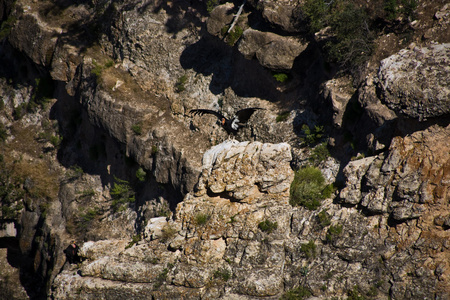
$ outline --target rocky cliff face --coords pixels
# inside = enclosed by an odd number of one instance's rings
[[[355,45],[335,42],[345,38],[334,21],[346,16],[338,13],[313,35],[315,16],[302,1],[246,1],[242,3],[203,1],[66,1],[0,1],[0,69],[1,217],[0,258],[10,266],[1,272],[0,289],[7,291],[5,298],[60,299],[178,299],[267,299],[290,298],[449,299],[450,254],[449,159],[449,55],[449,6],[442,1],[424,1],[410,12],[401,7],[381,12],[367,6],[364,12],[374,23],[376,49],[369,48],[352,57]],[[290,187],[296,170],[311,165],[321,170],[326,184],[334,183],[334,191],[314,209],[291,205]],[[262,107],[233,141],[228,138],[213,116],[193,117],[187,112],[194,108],[219,109],[228,116],[243,107]],[[74,239],[78,240],[82,262],[77,265],[66,265],[63,249]],[[361,64],[354,65],[369,49],[370,53]],[[397,13],[396,19],[388,18],[387,13]]]

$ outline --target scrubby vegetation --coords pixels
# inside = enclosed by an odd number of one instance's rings
[[[185,86],[187,79],[187,75],[181,75],[183,76],[179,77],[177,81],[175,86],[176,90],[176,92],[180,93],[184,91],[186,87]]]
[[[278,228],[278,226],[277,222],[273,222],[269,220],[267,220],[260,222],[258,225],[258,227],[260,230],[269,234],[271,233]]]
[[[286,121],[289,117],[290,115],[290,111],[285,111],[281,113],[276,117],[276,122],[281,122]]]
[[[243,34],[243,29],[237,25],[233,27],[231,31],[229,33],[228,31],[230,27],[230,26],[226,25],[228,26],[224,26],[221,31],[221,35],[224,36],[224,39],[227,44],[231,46],[233,46]]]
[[[306,288],[302,286],[301,286],[294,289],[288,291],[283,294],[280,298],[280,300],[298,300],[305,299],[311,296],[311,292]]]
[[[316,257],[316,248],[317,248],[313,240],[312,240],[305,244],[302,244],[300,249],[302,253],[304,253],[307,259],[314,258]]]
[[[131,187],[128,181],[123,180],[115,177],[115,181],[113,187],[110,192],[112,198],[112,202],[111,207],[114,212],[122,211],[122,210],[126,209],[126,205],[130,203],[135,203],[135,193]]]
[[[338,224],[336,225],[334,225],[330,226],[327,232],[326,237],[326,241],[329,243],[331,243],[337,239],[342,233],[343,228],[342,225]]]
[[[314,210],[318,208],[321,204],[321,200],[331,196],[332,186],[325,184],[325,180],[320,170],[314,167],[306,167],[298,170],[295,174],[295,176],[290,188],[290,204],[293,206],[302,206],[310,210]]]
[[[194,223],[197,225],[201,226],[204,225],[210,220],[211,216],[210,214],[206,213],[199,213],[195,215]]]

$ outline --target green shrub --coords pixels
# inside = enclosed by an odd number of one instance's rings
[[[81,228],[82,229],[87,229],[90,225],[92,221],[96,218],[96,216],[100,215],[101,213],[100,209],[97,207],[93,207],[95,208],[90,208],[85,211],[80,213],[79,216],[79,225]]]
[[[260,230],[269,234],[276,230],[278,226],[277,222],[271,222],[270,220],[266,220],[261,222],[258,224],[258,227]]]
[[[318,0],[306,0],[302,8],[302,12],[307,18],[309,22],[309,26],[312,33],[316,32],[326,27],[330,27],[333,34],[334,38],[329,39],[325,46],[326,57],[329,62],[337,62],[343,67],[354,69],[368,58],[371,54],[374,48],[373,41],[375,35],[371,32],[369,24],[370,19],[365,10],[357,1],[338,0],[327,3],[326,1]]]
[[[207,0],[206,3],[206,7],[209,14],[215,7],[219,5],[220,1],[221,0]]]
[[[329,243],[331,243],[335,241],[342,233],[343,228],[342,225],[338,224],[339,225],[334,225],[330,226],[327,232],[326,237],[326,241]]]
[[[291,183],[290,192],[290,204],[293,206],[301,206],[305,207],[310,210],[314,210],[318,208],[321,204],[321,200],[325,199],[324,189],[326,189],[325,180],[320,170],[314,167],[306,167],[298,170],[295,174],[293,182]]]
[[[164,243],[172,239],[176,236],[177,232],[176,228],[169,224],[167,224],[163,227],[162,232],[162,233],[160,237],[160,242]]]
[[[224,36],[224,39],[226,43],[230,46],[233,46],[242,35],[243,33],[243,29],[237,25],[234,26],[232,30],[228,33],[226,32],[229,30],[230,26],[228,24],[221,29],[221,35]]]
[[[72,179],[81,177],[84,173],[83,169],[80,166],[76,165],[72,165],[69,169],[68,174],[67,174],[70,179]]]
[[[198,213],[195,217],[194,222],[195,224],[200,226],[204,225],[210,220],[211,216],[210,214],[202,213]]]
[[[114,177],[115,180],[114,185],[110,192],[112,199],[112,203],[111,207],[114,212],[121,211],[127,208],[124,206],[129,203],[135,202],[135,194],[133,190],[127,181]]]
[[[64,138],[58,135],[54,135],[50,137],[50,142],[54,147],[55,149],[59,149],[60,146],[62,142],[63,139]]]
[[[314,258],[316,257],[316,246],[313,240],[312,240],[305,244],[302,244],[300,249],[305,255],[307,259]]]
[[[132,125],[131,128],[134,133],[134,134],[139,135],[143,134],[142,133],[142,123],[140,122],[137,123]]]
[[[187,75],[184,75],[179,78],[178,79],[176,83],[176,92],[180,93],[184,91],[185,89],[185,84],[187,80]]]
[[[85,190],[79,193],[79,196],[80,198],[91,197],[95,195],[95,190],[91,189],[87,189],[89,190]]]
[[[330,225],[331,223],[330,216],[326,210],[322,210],[317,216],[318,221],[321,227],[324,228]]]
[[[283,294],[280,298],[280,300],[298,300],[305,299],[311,296],[311,292],[305,287],[304,287],[301,286],[294,289],[288,291]]]
[[[146,173],[143,169],[143,168],[140,167],[136,172],[136,177],[140,182],[144,182],[145,181]]]
[[[328,149],[328,145],[327,142],[323,142],[315,147],[314,148],[311,153],[309,160],[312,164],[316,166],[322,162],[328,159],[329,156],[330,158],[330,153]]]
[[[130,242],[125,248],[126,249],[131,248],[134,244],[138,243],[142,239],[140,234],[136,234],[138,235],[133,236],[131,241]]]
[[[289,77],[288,74],[282,73],[273,73],[273,75],[272,75],[277,82],[283,83],[287,81],[288,81]]]
[[[224,281],[228,281],[231,277],[231,272],[224,268],[220,268],[222,269],[218,269],[214,272],[213,277],[216,279],[220,279]]]
[[[290,111],[285,111],[281,113],[276,117],[276,122],[283,122],[287,120],[290,115]]]
[[[322,126],[318,126],[316,125],[312,130],[308,125],[304,124],[301,129],[304,135],[304,142],[308,145],[314,145],[318,143],[324,136],[324,127]]]

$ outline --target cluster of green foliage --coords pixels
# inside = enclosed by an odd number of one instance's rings
[[[98,216],[102,214],[101,209],[97,207],[93,207],[95,208],[89,208],[85,211],[84,211],[79,214],[79,219],[78,226],[79,224],[80,229],[85,230],[90,227],[93,220]]]
[[[135,135],[141,135],[142,133],[142,124],[143,123],[139,122],[134,124],[131,126],[131,129]]]
[[[311,296],[312,295],[310,291],[310,290],[305,287],[301,286],[300,286],[296,288],[288,291],[283,294],[280,298],[280,300],[298,300],[305,299]]]
[[[306,144],[310,146],[315,145],[321,141],[324,137],[324,127],[322,126],[318,126],[316,125],[312,130],[307,124],[303,124],[301,128],[304,136],[303,139]]]
[[[287,119],[290,115],[290,111],[285,111],[281,113],[276,117],[276,122],[282,122],[287,120]]]
[[[101,80],[101,76],[103,71],[108,68],[112,67],[114,65],[114,61],[113,60],[109,60],[103,65],[99,64],[97,61],[93,60],[94,67],[95,68],[91,69],[91,74],[95,75],[97,79],[97,84],[99,84]]]
[[[342,233],[343,228],[342,225],[338,224],[339,225],[334,225],[330,226],[327,232],[326,237],[326,241],[329,243],[331,243],[335,241]]]
[[[316,257],[316,248],[317,248],[313,240],[311,240],[307,243],[306,244],[302,244],[300,249],[305,255],[307,259],[314,258]]]
[[[281,73],[277,72],[279,73],[273,73],[272,75],[277,82],[284,83],[288,81],[289,77],[289,75],[285,73]]]
[[[195,224],[199,226],[205,225],[210,219],[211,217],[211,215],[206,213],[200,213],[196,214],[194,221]]]
[[[295,174],[293,182],[291,183],[290,192],[290,204],[293,206],[302,206],[310,210],[314,210],[318,208],[321,204],[321,200],[330,197],[332,189],[329,185],[325,185],[325,180],[320,170],[314,167],[308,167],[299,169]]]
[[[112,199],[112,203],[111,207],[114,212],[122,211],[126,209],[126,204],[135,202],[135,193],[128,182],[124,180],[114,177],[115,182],[113,187],[110,192]]]
[[[138,169],[135,174],[137,179],[141,182],[144,182],[145,180],[146,175],[147,175],[145,171],[144,171],[142,167],[138,168]]]
[[[313,149],[309,158],[310,163],[315,166],[316,166],[327,159],[329,156],[330,158],[330,153],[328,149],[328,145],[327,142],[322,142],[324,143],[321,143],[315,147]]]
[[[391,21],[394,20],[401,15],[406,17],[406,18],[410,19],[414,17],[414,11],[416,10],[417,6],[417,0],[384,0],[384,7],[383,7],[386,14],[386,18]]]
[[[187,76],[186,74],[182,76],[178,78],[178,79],[175,86],[176,88],[176,92],[180,93],[184,91],[185,89],[185,85],[187,81]]]
[[[221,0],[207,0],[206,3],[206,7],[209,14],[215,7],[219,5],[220,1]]]
[[[81,177],[84,173],[83,169],[79,166],[75,164],[70,167],[67,173],[68,180],[69,179],[76,179]]]
[[[224,281],[228,281],[231,277],[231,272],[224,268],[219,268],[221,269],[218,269],[214,272],[213,277],[216,279],[220,279]]]
[[[174,238],[177,233],[177,232],[176,228],[168,224],[167,225],[166,224],[162,230],[162,233],[160,237],[160,242],[164,243]]]
[[[331,223],[330,216],[326,210],[322,210],[317,216],[318,221],[320,226],[323,228],[324,228],[330,225]]]
[[[230,46],[233,46],[243,34],[243,30],[240,26],[236,25],[234,26],[230,32],[228,32],[228,31],[230,27],[228,24],[221,29],[221,35],[225,37],[224,38],[225,42]]]
[[[269,234],[271,233],[278,228],[278,226],[277,222],[273,222],[269,220],[267,220],[260,222],[258,225],[258,227],[260,230]]]
[[[310,30],[313,33],[329,26],[334,34],[334,39],[330,39],[325,46],[329,61],[336,62],[343,66],[351,67],[359,65],[371,55],[374,46],[373,43],[374,35],[370,29],[370,20],[364,8],[359,5],[356,0],[347,1],[347,0],[326,1],[322,0],[306,0],[302,8],[302,12],[308,18]]]
[[[126,249],[131,248],[134,244],[138,243],[142,239],[140,234],[136,234],[138,235],[133,236],[131,241],[130,242],[125,248]]]

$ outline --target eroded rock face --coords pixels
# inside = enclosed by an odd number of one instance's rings
[[[216,194],[227,193],[230,197],[236,201],[241,201],[251,196],[256,193],[285,194],[289,189],[290,182],[292,178],[292,171],[289,165],[291,159],[290,146],[287,144],[265,144],[258,142],[247,142],[227,141],[212,148],[206,152],[203,158],[203,164],[204,168],[198,186],[197,195],[202,195],[208,192]]]
[[[248,59],[256,57],[260,64],[270,69],[277,70],[289,70],[292,68],[295,58],[306,49],[308,43],[302,42],[296,38],[290,37],[285,37],[269,32],[263,32],[250,28],[245,30],[239,43],[238,48],[241,53]]]
[[[387,156],[383,154],[379,156],[366,158],[349,163],[344,170],[347,177],[347,184],[340,194],[343,202],[349,204],[360,204],[373,214],[390,213],[393,220],[402,221],[420,217],[432,202],[448,202],[449,192],[447,169],[449,162],[448,154],[450,150],[448,143],[450,135],[450,128],[441,128],[437,126],[421,132],[417,132],[403,138],[398,137],[394,138]]]
[[[346,170],[350,183],[347,187],[349,191],[360,189],[362,193],[353,195],[351,204],[359,203],[371,211],[366,215],[355,207],[343,207],[329,199],[325,200],[319,210],[315,211],[292,207],[286,190],[262,188],[263,177],[274,186],[284,186],[292,180],[292,171],[288,171],[289,177],[280,177],[273,169],[288,170],[291,150],[284,144],[239,143],[230,141],[216,146],[204,155],[202,172],[197,193],[189,193],[178,206],[174,220],[154,219],[148,226],[150,237],[135,244],[128,240],[116,239],[84,243],[80,252],[84,260],[78,271],[64,270],[55,278],[53,296],[59,299],[87,299],[100,296],[108,297],[113,295],[128,296],[139,290],[140,298],[163,297],[198,299],[203,298],[226,299],[278,299],[283,292],[299,285],[307,286],[314,294],[323,297],[347,295],[357,284],[361,293],[376,293],[381,300],[391,295],[397,299],[420,298],[431,292],[437,297],[446,297],[448,293],[448,240],[450,232],[445,224],[450,211],[448,205],[448,181],[445,169],[449,166],[444,152],[432,161],[418,160],[418,156],[427,153],[427,145],[435,144],[434,136],[444,139],[449,131],[435,128],[421,134],[397,140],[398,146],[387,157],[377,156],[353,162]],[[221,182],[228,183],[233,182],[250,192],[242,199],[234,197],[235,187],[220,189],[215,192],[213,186]],[[414,167],[417,163],[422,166],[417,173],[437,173],[432,182],[419,183],[421,191],[417,192]],[[394,190],[394,194],[385,193],[382,197],[368,196],[367,189],[384,179],[380,184],[388,190]],[[270,230],[261,228],[260,223],[266,221],[276,223]],[[422,205],[421,215],[415,214],[414,204]],[[434,201],[427,200],[426,193],[438,194]],[[402,223],[391,224],[392,218]],[[219,177],[215,170],[222,170]],[[376,175],[377,171],[387,176]]]
[[[436,117],[448,115],[450,111],[450,90],[448,86],[450,79],[450,65],[447,63],[450,59],[450,44],[435,44],[428,47],[415,47],[412,49],[403,49],[398,53],[387,58],[382,61],[378,74],[382,97],[387,106],[397,112],[412,118],[417,118],[421,120],[432,117]]]

